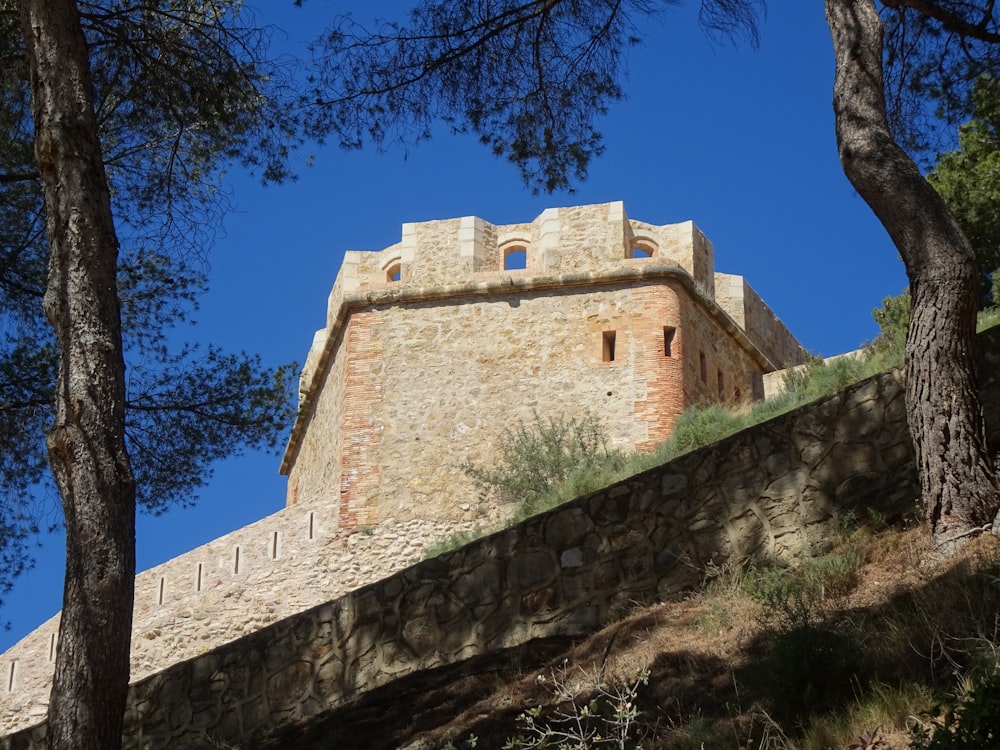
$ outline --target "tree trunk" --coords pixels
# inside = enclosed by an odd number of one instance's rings
[[[910,430],[915,449],[925,515],[935,542],[947,551],[979,529],[990,529],[1000,507],[1000,491],[987,443],[975,371],[975,328],[979,279],[972,248],[941,199],[893,137],[887,122],[882,61],[883,28],[873,0],[824,0],[836,59],[834,106],[839,154],[846,175],[886,228],[905,264],[913,302],[906,347],[906,395]]]
[[[87,47],[74,0],[20,0],[21,21],[30,69],[36,155],[44,194],[50,257],[44,310],[56,333],[59,353],[55,422],[48,436],[49,462],[62,498],[67,536],[67,557],[62,616],[48,719],[48,747],[105,750],[120,746],[128,679],[135,558],[135,487],[124,442],[124,368],[116,278],[117,246],[95,117]]]

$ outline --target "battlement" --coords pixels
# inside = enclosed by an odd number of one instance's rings
[[[429,287],[486,280],[491,278],[545,276],[598,272],[619,267],[628,262],[669,261],[678,264],[711,295],[714,291],[713,247],[692,222],[658,226],[628,219],[622,202],[545,210],[532,223],[496,225],[474,216],[403,224],[401,241],[380,251],[348,251],[330,299],[328,323],[336,312],[343,295],[366,290],[379,290],[397,287]]]

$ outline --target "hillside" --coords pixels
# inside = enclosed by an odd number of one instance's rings
[[[590,727],[609,740],[608,747],[703,748],[814,750],[851,747],[899,750],[911,747],[911,728],[932,726],[934,709],[969,687],[973,673],[995,662],[1000,639],[995,615],[1000,609],[1000,543],[992,536],[975,541],[954,561],[936,560],[919,528],[873,529],[870,522],[848,529],[832,552],[792,570],[712,570],[703,594],[643,608],[583,639],[555,638],[533,641],[521,647],[397,680],[278,738],[271,748],[499,748],[527,727],[519,715],[542,705],[538,725],[560,726],[552,718],[559,712],[577,716],[603,685],[606,694],[619,695],[645,671],[649,679],[635,687],[635,714],[627,745],[612,741],[621,721],[594,721]],[[511,747],[536,747],[526,741]],[[586,747],[605,746],[594,739]],[[858,739],[868,732],[868,746]]]

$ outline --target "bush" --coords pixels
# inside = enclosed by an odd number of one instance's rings
[[[882,307],[871,312],[881,331],[873,343],[872,349],[880,354],[889,356],[902,362],[911,310],[911,297],[907,288],[901,294],[884,298]]]
[[[637,720],[640,713],[637,700],[640,687],[648,683],[649,671],[643,670],[630,683],[607,685],[595,676],[580,670],[582,679],[567,679],[565,664],[563,673],[553,673],[551,679],[540,676],[539,682],[548,686],[560,703],[547,711],[539,705],[521,714],[518,719],[523,729],[522,733],[508,739],[502,750],[528,750],[534,748],[550,748],[554,750],[572,750],[601,747],[612,747],[621,749],[642,747],[636,738]],[[586,691],[583,695],[577,694],[578,689]]]
[[[932,733],[922,729],[916,730],[913,745],[917,750],[997,750],[1000,746],[1000,673],[994,671],[976,682],[965,698],[960,701],[946,712],[944,718],[935,728]]]
[[[692,407],[683,412],[675,423],[670,437],[667,442],[668,450],[675,456],[701,448],[736,433],[746,426],[740,415],[717,404],[713,404],[705,407]]]
[[[541,500],[571,481],[575,491],[599,489],[601,480],[611,481],[615,478],[605,476],[607,472],[624,465],[624,457],[618,452],[609,450],[606,427],[597,415],[585,411],[582,416],[544,420],[536,414],[533,423],[519,422],[515,428],[505,430],[499,441],[497,456],[491,469],[465,463],[462,469],[475,480],[483,496],[496,498],[500,503],[517,505],[521,510],[518,515],[529,515],[543,509]],[[595,476],[601,478],[595,487]]]

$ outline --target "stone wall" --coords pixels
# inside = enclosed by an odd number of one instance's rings
[[[716,273],[716,301],[748,335],[771,361],[777,363],[794,363],[802,361],[802,349],[801,345],[782,322],[751,287],[742,276],[722,273]]]
[[[712,245],[692,222],[658,226],[628,219],[621,202],[547,210],[531,223],[499,226],[471,217],[403,225],[402,242],[378,252],[348,251],[330,297],[327,328],[317,334],[301,377],[301,409],[280,467],[289,478],[286,501],[299,507],[334,504],[341,529],[379,523],[382,518],[451,518],[459,502],[475,496],[475,487],[461,467],[467,462],[490,463],[503,432],[513,426],[591,409],[609,424],[613,448],[648,450],[667,437],[677,416],[691,404],[739,401],[763,397],[762,375],[780,365],[804,361],[806,353],[740,277],[724,277],[726,295],[716,304]],[[527,269],[503,270],[503,255],[512,246],[527,251]],[[482,518],[496,519],[501,510],[483,506]],[[652,257],[632,257],[637,247]]]
[[[549,635],[587,632],[635,605],[673,598],[702,583],[708,565],[755,558],[784,559],[825,550],[834,538],[841,514],[862,506],[875,507],[890,517],[914,511],[918,490],[906,423],[900,372],[891,371],[835,395],[436,558],[428,560],[139,681],[130,690],[125,747],[182,749],[251,744],[281,727],[347,701],[398,676]],[[989,378],[983,389],[992,431],[1000,427],[1000,335],[991,334],[983,372]],[[42,748],[44,725],[2,739],[2,750]]]
[[[590,409],[608,425],[613,448],[648,450],[667,438],[677,416],[691,403],[736,401],[761,395],[760,379],[767,362],[719,307],[700,298],[688,274],[676,266],[649,262],[620,268],[616,274],[530,278],[520,282],[492,282],[426,299],[368,292],[344,317],[339,331],[331,334],[331,350],[299,417],[294,449],[290,448],[283,466],[289,477],[289,501],[301,508],[337,504],[342,529],[378,523],[384,518],[453,518],[461,501],[476,497],[476,488],[461,467],[467,462],[488,464],[504,431],[522,422],[561,417]],[[498,508],[482,507],[483,519],[497,519]],[[607,352],[608,337],[613,338],[614,355]]]
[[[137,575],[131,653],[131,681],[136,682],[179,661],[192,658],[380,578],[422,558],[427,547],[453,532],[474,528],[470,506],[465,506],[468,518],[448,521],[390,521],[350,535],[336,533],[336,509],[328,507],[299,512],[284,510]],[[0,656],[0,735],[45,719],[51,685],[59,619],[56,615]]]

